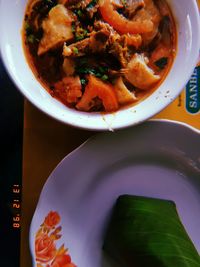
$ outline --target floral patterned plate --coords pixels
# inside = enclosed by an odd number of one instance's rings
[[[30,232],[30,246],[32,254],[34,267],[116,267],[105,256],[102,249],[105,228],[113,205],[118,196],[125,193],[173,200],[176,204],[181,219],[196,248],[200,251],[200,133],[182,124],[175,123],[168,121],[150,121],[139,126],[112,133],[102,133],[95,136],[65,158],[52,173],[48,179],[42,191],[32,222]]]

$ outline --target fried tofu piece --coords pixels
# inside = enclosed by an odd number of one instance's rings
[[[52,49],[57,47],[67,41],[71,40],[73,37],[72,29],[71,24],[73,20],[73,18],[67,9],[63,6],[64,5],[58,4],[50,10],[48,17],[43,21],[42,26],[44,33],[42,38],[39,44],[38,51],[38,55],[41,55]]]
[[[122,105],[132,103],[136,101],[137,99],[134,93],[135,92],[130,92],[124,83],[122,77],[119,77],[115,82],[114,86],[117,98],[119,104]]]
[[[132,58],[128,64],[126,69],[125,70],[125,78],[134,86],[140,89],[145,90],[149,89],[151,87],[155,84],[160,80],[160,76],[159,75],[155,75],[153,70],[147,65],[148,61],[148,57],[147,59],[143,54],[138,54],[136,53]]]

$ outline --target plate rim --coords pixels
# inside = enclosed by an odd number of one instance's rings
[[[35,265],[34,244],[32,244],[31,235],[34,222],[34,218],[36,215],[39,204],[41,203],[42,193],[52,175],[62,166],[67,159],[75,154],[81,149],[94,140],[95,140],[95,137],[101,138],[101,136],[109,136],[113,133],[111,132],[97,132],[97,133],[93,135],[90,137],[80,145],[65,156],[56,166],[49,175],[46,180],[40,192],[40,194],[36,205],[34,211],[29,228],[29,248],[32,260],[33,266],[35,266]],[[125,129],[114,131],[117,132],[122,132],[131,130],[130,128],[134,129],[132,128],[138,127],[142,125],[149,124],[160,124],[165,125],[167,122],[167,124],[171,124],[178,127],[180,126],[191,131],[191,133],[200,136],[200,130],[188,124],[183,122],[166,119],[152,119],[148,121],[141,124],[137,126],[134,126],[124,130]]]

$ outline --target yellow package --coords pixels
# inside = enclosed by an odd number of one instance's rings
[[[182,92],[177,99],[160,113],[153,118],[166,119],[173,120],[183,122],[188,124],[200,130],[200,59],[199,62],[194,71],[188,83]],[[198,0],[199,8],[200,6],[200,0]]]

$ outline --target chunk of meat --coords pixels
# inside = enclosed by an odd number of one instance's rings
[[[142,38],[140,34],[127,34],[124,36],[125,40],[125,41],[128,46],[132,46],[136,48],[137,49],[141,46],[142,42]]]
[[[84,56],[85,54],[92,53],[102,52],[105,51],[108,44],[109,39],[110,35],[110,31],[108,29],[104,28],[96,32],[93,32],[91,33],[89,38],[86,38],[82,40],[72,44],[66,47],[67,46],[64,46],[63,55],[67,55],[71,56],[76,57]]]
[[[121,65],[121,66],[125,66],[127,63],[125,56],[125,55],[127,51],[127,47],[124,47],[125,42],[124,41],[121,37],[109,24],[102,21],[98,21],[94,23],[95,29],[96,29],[107,32],[109,32],[109,37],[107,45],[107,49],[108,53],[112,54],[115,58],[117,58]]]
[[[133,18],[133,21],[144,21],[142,20],[151,21],[153,25],[151,31],[144,33],[142,33],[143,44],[146,45],[147,45],[151,42],[158,32],[159,22],[160,24],[161,17],[160,13],[153,0],[144,0],[145,5],[144,8],[140,9]]]
[[[140,17],[141,20],[150,18],[153,23],[156,24],[160,22],[161,16],[159,11],[156,5],[155,5],[153,0],[144,0],[145,5],[144,9],[139,10],[135,17],[133,18],[136,19],[136,16]],[[143,16],[141,18],[140,15],[141,15],[140,12],[141,12]],[[144,13],[142,12],[145,11]]]
[[[124,83],[122,77],[120,77],[115,81],[114,86],[115,90],[118,101],[119,104],[122,105],[132,103],[137,100],[136,95],[135,97],[134,93],[130,92]]]
[[[103,30],[109,31],[111,35],[117,35],[117,37],[121,36],[114,30],[112,26],[105,22],[101,20],[98,20],[94,22],[94,28],[96,31]]]
[[[118,33],[114,30],[112,26],[111,26],[107,23],[103,21],[99,20],[97,20],[94,24],[94,29],[97,31],[101,31],[109,33],[109,45],[112,45],[115,41],[119,39],[120,37],[119,33]]]
[[[140,34],[127,34],[119,35],[109,24],[102,21],[98,21],[96,22],[95,22],[94,26],[96,30],[101,30],[105,32],[109,33],[109,38],[107,47],[108,53],[112,54],[114,56],[118,59],[122,67],[125,67],[127,63],[127,55],[128,47],[126,46],[132,46],[136,48],[140,47],[142,43],[142,39]]]
[[[127,46],[124,46],[123,43],[120,43],[120,40],[116,40],[112,45],[110,45],[109,49],[109,53],[116,57],[119,61],[121,65],[121,67],[125,67],[127,64],[127,56],[126,58],[127,50],[128,50]]]
[[[75,107],[79,110],[86,111],[90,111],[93,106],[95,102],[95,101],[92,100],[98,97],[102,102],[105,109],[105,111],[109,112],[116,111],[119,107],[117,99],[114,88],[111,84],[105,83],[92,75],[89,75],[88,79],[88,83],[85,89],[85,91],[81,99]]]
[[[65,0],[67,1],[63,0],[64,1],[65,1],[67,6],[76,6],[76,8],[81,8],[83,9],[87,7],[92,1],[93,0]]]
[[[44,33],[42,38],[39,44],[38,51],[38,55],[42,55],[43,54],[49,50],[54,48],[62,44],[66,41],[73,39],[73,35],[71,25],[73,18],[69,11],[62,5],[60,4],[55,6],[55,7],[51,9],[48,15],[48,18],[43,21],[42,26]]]
[[[55,87],[54,94],[61,99],[64,103],[71,104],[76,104],[79,100],[82,95],[82,88],[79,76],[73,77],[74,76],[70,76],[62,79],[63,80],[58,82],[54,85]]]
[[[142,39],[140,35],[138,34],[133,35],[127,34],[120,36],[117,38],[116,38],[110,42],[110,45],[108,49],[108,52],[117,58],[121,65],[121,67],[126,67],[129,56],[128,51],[128,46],[131,46],[137,48],[142,44]]]
[[[92,52],[100,52],[105,50],[108,44],[109,39],[110,35],[110,31],[107,29],[103,29],[93,34],[91,34],[90,39],[89,47]]]
[[[145,90],[149,89],[150,88],[161,79],[159,75],[155,75],[153,70],[150,68],[149,68],[147,64],[148,60],[149,59],[145,58],[143,54],[142,55],[138,54],[135,54],[132,58],[130,62],[129,62],[125,71],[125,78],[134,86],[140,89]]]
[[[126,3],[126,7],[125,11],[128,15],[129,18],[132,19],[140,9],[145,7],[145,5],[144,0],[127,0]]]
[[[65,47],[65,51],[67,47],[68,53],[68,55],[72,56],[73,57],[79,57],[84,55],[88,53],[89,52],[89,48],[90,38],[86,38],[82,40]],[[65,56],[64,50],[63,53]],[[72,52],[69,53],[69,51],[70,51]]]

